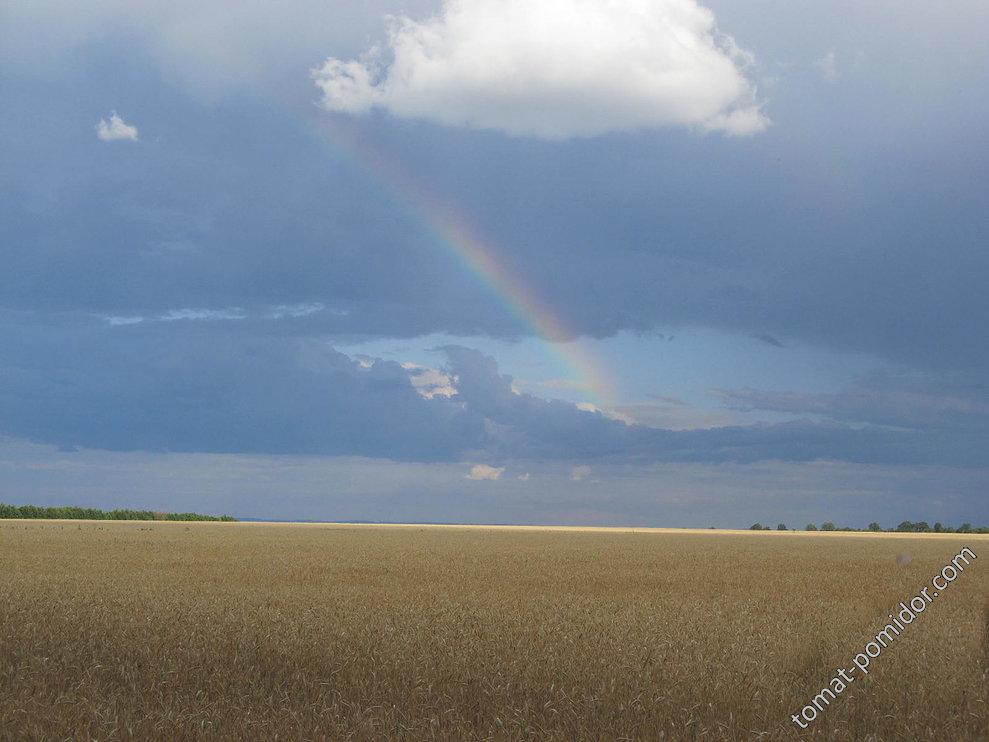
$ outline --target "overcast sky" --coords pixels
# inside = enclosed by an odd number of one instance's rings
[[[989,522],[989,290],[989,45],[989,4],[976,0],[949,3],[644,0],[524,0],[211,2],[9,1],[0,16],[0,500],[227,512],[241,517],[725,526],[784,520]]]

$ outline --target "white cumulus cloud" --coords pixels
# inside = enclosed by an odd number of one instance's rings
[[[410,381],[420,396],[429,399],[439,396],[448,398],[458,395],[455,387],[456,379],[439,370],[420,366],[411,362],[405,362],[401,366],[410,372]]]
[[[500,479],[506,467],[495,467],[484,464],[473,465],[465,478],[472,480],[483,480],[496,481]]]
[[[105,142],[125,140],[134,141],[138,141],[138,130],[135,126],[127,124],[114,110],[108,118],[101,118],[96,127],[97,136],[100,140]]]
[[[419,22],[406,17],[392,18],[387,53],[374,47],[356,60],[328,59],[312,73],[326,109],[356,114],[378,107],[395,115],[553,139],[596,135],[611,131],[678,125],[737,134],[757,133],[768,125],[745,69],[753,59],[716,28],[714,13],[693,0],[447,0],[438,15]]]

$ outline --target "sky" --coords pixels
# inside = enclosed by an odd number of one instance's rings
[[[0,11],[0,495],[7,502],[221,512],[244,518],[736,527],[762,522],[894,525],[903,519],[989,524],[989,290],[989,147],[984,123],[989,112],[989,6],[976,0],[950,3],[645,0],[484,0],[217,2],[98,0],[83,7],[45,0],[9,0]]]

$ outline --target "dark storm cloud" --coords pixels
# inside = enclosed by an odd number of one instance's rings
[[[867,423],[905,429],[953,431],[960,434],[965,432],[989,435],[989,385],[977,375],[954,374],[933,378],[929,376],[878,371],[859,379],[850,386],[836,393],[812,393],[769,391],[746,388],[719,392],[728,407],[741,410],[763,410],[796,414],[812,414],[847,423]]]
[[[799,421],[771,425],[735,426],[689,431],[663,430],[616,421],[600,413],[581,410],[569,403],[512,392],[511,377],[499,374],[494,360],[470,349],[448,346],[449,372],[455,376],[465,410],[485,419],[487,428],[486,451],[498,458],[572,459],[648,463],[667,461],[722,462],[751,462],[770,459],[797,461],[831,459],[866,463],[948,463],[965,466],[982,465],[982,448],[989,440],[989,430],[977,437],[934,430],[895,431],[874,426],[852,427],[842,424]]]
[[[989,151],[979,119],[956,118],[949,135],[911,136],[910,121],[899,121],[896,141],[876,142],[868,117],[852,127],[842,118],[852,105],[814,116],[795,105],[803,94],[790,90],[774,128],[749,140],[704,137],[673,131],[649,135],[612,135],[584,142],[549,143],[373,117],[351,122],[365,144],[410,173],[413,181],[474,222],[507,265],[526,280],[575,332],[603,336],[625,329],[699,325],[868,352],[921,367],[989,369],[989,345],[979,340],[974,321],[989,314],[989,254],[982,247],[989,229]],[[140,315],[181,307],[260,306],[314,302],[349,312],[312,318],[324,331],[406,336],[440,331],[510,335],[527,331],[476,278],[464,272],[437,243],[436,235],[388,179],[377,178],[313,134],[308,120],[328,116],[314,107],[315,90],[287,85],[276,95],[269,83],[258,98],[233,90],[207,102],[138,41],[119,35],[75,48],[57,71],[15,64],[5,70],[0,126],[5,139],[0,220],[4,233],[0,306]],[[119,146],[97,141],[93,124],[114,108],[141,129],[141,142]],[[960,94],[948,93],[937,103],[947,113],[973,105]],[[848,135],[814,140],[841,120]]]
[[[160,314],[176,307],[242,307],[250,310],[272,305],[320,302],[337,311],[312,318],[326,331],[412,336],[433,331],[515,333],[525,329],[444,256],[431,233],[388,190],[307,129],[307,98],[293,101],[300,110],[288,110],[274,96],[261,101],[237,98],[205,103],[170,84],[142,51],[122,42],[105,48],[79,50],[77,63],[55,79],[37,79],[17,68],[5,78],[4,96],[17,104],[0,108],[0,128],[5,138],[0,222],[7,237],[0,248],[5,269],[0,274],[0,306],[12,309],[79,311],[126,316]],[[113,105],[141,128],[141,141],[122,147],[97,140],[94,125]],[[86,88],[88,105],[79,106],[72,90]]]
[[[564,403],[515,394],[489,358],[449,348],[449,369],[460,377],[460,398],[424,400],[398,365],[378,363],[369,372],[321,340],[331,335],[412,336],[435,332],[511,335],[528,331],[483,283],[460,267],[392,182],[375,177],[312,132],[318,112],[305,65],[364,48],[364,37],[312,45],[312,57],[250,75],[254,47],[234,38],[220,50],[179,33],[195,24],[144,18],[141,33],[126,33],[119,23],[64,45],[56,61],[3,37],[0,118],[0,305],[5,311],[0,348],[0,426],[9,434],[60,444],[116,449],[352,453],[418,460],[459,460],[475,450],[491,455],[651,462],[837,458],[850,461],[973,463],[986,443],[981,411],[917,399],[984,400],[984,392],[952,392],[959,373],[976,389],[985,389],[989,355],[982,325],[989,314],[989,140],[983,135],[989,74],[984,48],[939,32],[936,47],[913,67],[861,66],[856,82],[825,88],[799,72],[784,80],[769,104],[774,127],[745,141],[680,132],[611,135],[583,142],[549,143],[375,117],[350,122],[363,143],[411,174],[412,181],[473,221],[503,261],[575,332],[599,336],[660,326],[702,326],[883,356],[931,372],[929,388],[892,398],[877,385],[826,398],[783,399],[749,391],[734,394],[737,405],[827,417],[829,422],[675,432],[630,426]],[[187,309],[243,312],[245,321],[110,326],[97,317],[152,318]],[[109,143],[97,139],[94,124],[113,109],[140,129],[140,141]],[[320,305],[326,309],[289,320],[261,319],[275,306]],[[39,28],[58,20],[54,11],[38,20]],[[204,97],[200,71],[215,94]]]
[[[456,380],[457,396],[424,398],[411,385],[410,371],[393,362],[353,360],[319,339],[284,337],[249,330],[253,320],[146,322],[113,327],[99,321],[50,323],[32,316],[6,317],[0,347],[0,434],[68,447],[195,452],[354,455],[412,461],[520,460],[571,460],[628,463],[838,459],[855,462],[972,464],[981,453],[971,438],[963,442],[927,431],[908,432],[805,423],[678,432],[629,425],[567,403],[512,392],[512,378],[499,374],[495,360],[467,348],[447,347],[448,373]]]
[[[235,322],[183,323],[108,327],[89,322],[49,326],[21,321],[3,328],[0,424],[4,433],[43,442],[115,450],[149,449],[162,451],[365,455],[424,461],[457,459],[465,449],[482,442],[482,421],[449,404],[431,403],[414,392],[408,372],[393,362],[379,361],[369,368],[318,341],[243,334]]]

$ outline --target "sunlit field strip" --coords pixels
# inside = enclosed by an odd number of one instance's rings
[[[421,739],[795,739],[800,738],[982,740],[987,734],[986,686],[988,570],[980,559],[848,690],[800,737],[790,719],[881,626],[892,606],[919,589],[964,544],[981,553],[985,538],[974,535],[391,525],[144,522],[0,521],[0,736],[34,739],[196,738]]]

